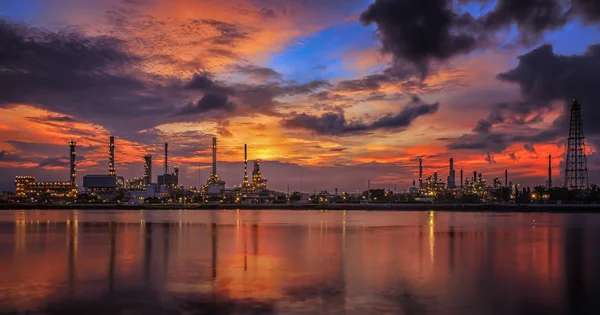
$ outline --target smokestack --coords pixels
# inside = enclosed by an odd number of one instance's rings
[[[165,142],[164,147],[165,152],[164,153],[164,174],[167,175],[168,173],[168,144],[169,143]]]
[[[109,153],[109,175],[115,177],[116,177],[115,164],[115,149],[114,136],[110,136]]]
[[[76,142],[72,139],[69,144],[70,148],[70,181],[72,189],[75,189],[76,185]]]
[[[509,187],[508,178],[508,171],[509,170],[505,169],[505,187]]]
[[[460,185],[462,189],[463,186],[463,171],[461,168],[460,173]]]
[[[549,156],[548,174],[548,189],[551,189],[553,185],[552,180],[552,158],[550,154]]]
[[[217,138],[215,137],[213,137],[212,154],[213,161],[212,168],[212,175],[215,176],[217,175]]]
[[[248,186],[248,181],[247,164],[247,144],[245,144],[244,147],[244,170],[243,185],[244,187]]]
[[[449,170],[448,183],[448,187],[451,188],[455,188],[455,175],[454,166],[454,162],[453,158],[450,158],[449,163]]]
[[[144,158],[145,163],[144,166],[144,178],[146,185],[150,185],[152,180],[152,156],[150,155],[145,155]]]
[[[420,157],[419,162],[419,184],[420,182],[419,188],[422,188],[423,178],[422,180],[423,175],[423,171],[422,160]]]
[[[473,182],[475,183],[477,180],[477,171],[473,171]]]

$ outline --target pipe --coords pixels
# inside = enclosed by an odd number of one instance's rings
[[[212,168],[212,175],[215,176],[217,175],[217,138],[215,137],[213,137],[212,154],[213,161]]]
[[[247,164],[247,144],[245,144],[244,147],[244,170],[243,185],[244,187],[248,186],[248,181]]]
[[[152,180],[152,155],[146,155],[144,156],[145,166],[144,164],[145,170],[144,177],[146,185],[150,185]]]
[[[76,185],[76,142],[72,139],[69,144],[70,146],[70,180],[71,186],[73,189]]]
[[[423,174],[422,160],[420,157],[419,162],[419,183],[420,183],[419,187],[420,189],[422,188],[423,178],[422,180]]]
[[[114,136],[110,136],[109,151],[109,175],[114,177],[116,176],[115,165],[115,140]]]
[[[552,157],[553,156],[549,155],[548,176],[548,189],[551,189],[553,185],[552,180]]]
[[[165,142],[164,147],[165,154],[164,155],[164,174],[167,175],[168,173],[168,144],[169,143]]]

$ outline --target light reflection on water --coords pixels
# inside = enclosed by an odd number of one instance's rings
[[[600,303],[596,293],[600,292],[600,216],[591,214],[505,214],[430,212],[292,211],[175,211],[0,211],[0,312],[39,312],[49,314],[185,313],[190,314],[556,314],[600,314]]]

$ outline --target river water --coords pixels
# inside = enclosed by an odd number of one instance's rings
[[[511,214],[432,212],[316,211],[192,211],[0,211],[0,313],[71,314],[454,314],[600,314],[600,214]]]

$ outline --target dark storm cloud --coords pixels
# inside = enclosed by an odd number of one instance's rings
[[[468,14],[457,14],[451,10],[449,1],[443,0],[375,0],[360,17],[361,22],[367,25],[375,23],[377,27],[377,35],[381,41],[384,51],[393,55],[396,59],[409,61],[418,67],[424,76],[427,72],[429,61],[433,59],[445,60],[455,55],[471,52],[475,48],[478,41],[478,35],[474,34],[479,28],[477,21]]]
[[[570,105],[575,97],[582,106],[583,122],[586,134],[591,135],[600,134],[600,125],[596,123],[600,118],[600,109],[594,105],[600,97],[600,91],[598,87],[600,83],[600,45],[589,46],[584,54],[567,56],[558,55],[553,52],[552,46],[544,45],[520,57],[518,67],[498,75],[498,79],[518,84],[523,98],[528,110],[544,108],[549,108],[552,101],[562,101],[564,105],[562,116],[553,123],[543,138],[548,138],[548,132],[552,132],[556,136],[566,135]]]
[[[574,11],[581,16],[584,23],[592,23],[600,21],[600,1],[594,0],[572,0],[573,6],[573,11]]]
[[[422,75],[426,75],[430,61],[435,60],[444,61],[454,56],[468,53],[478,48],[484,48],[491,45],[494,36],[498,31],[505,30],[514,25],[518,29],[521,42],[528,45],[536,42],[544,32],[559,29],[569,22],[579,17],[584,23],[592,24],[600,22],[600,2],[596,0],[497,0],[494,8],[479,18],[475,18],[467,13],[460,14],[452,1],[442,0],[377,0],[361,14],[360,19],[366,25],[377,24],[377,35],[381,42],[384,52],[392,54],[395,61],[403,60],[412,63],[421,71]],[[460,0],[459,4],[464,5],[471,2],[492,3],[492,0]]]
[[[189,104],[182,109],[178,114],[199,114],[204,113],[215,110],[217,111],[232,112],[236,109],[236,105],[230,102],[227,95],[219,94],[207,93],[195,104]]]
[[[534,144],[554,141],[558,138],[567,136],[570,105],[574,97],[582,104],[582,115],[585,134],[591,136],[600,135],[600,125],[596,123],[600,118],[600,109],[594,105],[600,97],[600,45],[591,45],[584,54],[567,56],[554,54],[551,45],[543,45],[520,57],[518,66],[511,70],[500,74],[496,77],[502,81],[515,83],[519,85],[522,97],[521,101],[510,103],[495,104],[490,115],[487,119],[480,120],[474,130],[475,134],[469,134],[452,140],[447,148],[455,149],[489,150],[496,153],[504,150],[513,143],[527,143],[525,149],[532,149]],[[564,103],[562,115],[548,126],[546,130],[515,135],[503,134],[492,130],[495,124],[502,123],[520,126],[542,121],[544,113],[551,109],[553,100]]]
[[[522,40],[528,41],[528,37],[539,37],[544,31],[559,29],[567,23],[568,19],[568,9],[561,0],[533,0],[529,1],[515,0],[499,0],[495,8],[489,13],[482,18],[484,25],[487,30],[495,31],[499,29],[513,24],[517,26]]]
[[[597,87],[600,82],[600,44],[588,46],[586,53],[582,55],[565,56],[554,54],[552,45],[544,45],[520,57],[518,66],[514,69],[498,75],[497,78],[500,80],[519,84],[521,93],[525,100],[539,103],[543,105],[552,100],[560,100],[569,101],[576,98],[587,104],[592,104],[599,94]]]
[[[323,113],[320,117],[304,113],[282,121],[283,127],[294,128],[300,128],[314,131],[319,134],[341,135],[363,133],[379,129],[388,130],[402,130],[409,126],[416,118],[437,112],[440,103],[426,104],[415,96],[412,101],[404,107],[402,111],[395,115],[388,114],[370,123],[365,123],[361,121],[357,121],[351,122],[346,120],[343,111]]]

